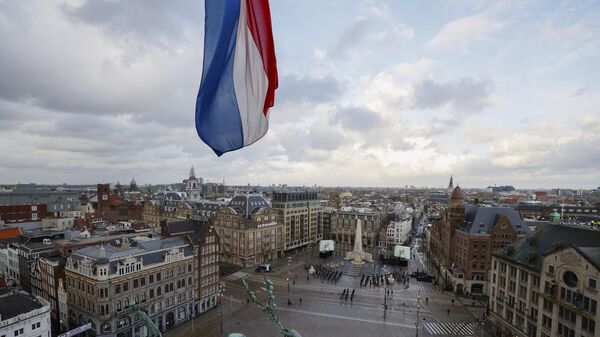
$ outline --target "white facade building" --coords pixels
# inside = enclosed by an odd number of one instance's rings
[[[56,217],[54,218],[46,218],[42,219],[42,228],[46,230],[54,230],[63,231],[67,229],[71,229],[73,226],[74,222],[74,218],[72,217]]]
[[[395,221],[390,223],[387,229],[386,236],[387,242],[388,244],[403,245],[410,238],[411,228],[411,220],[406,220],[404,221]]]
[[[25,292],[20,292],[4,290],[0,294],[0,336],[13,337],[51,337],[50,304],[42,298],[35,297]]]

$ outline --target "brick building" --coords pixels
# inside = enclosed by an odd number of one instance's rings
[[[111,188],[111,184],[97,184],[98,202],[98,207],[95,213],[95,218],[102,218],[111,223],[115,223],[121,221],[138,220],[142,220],[143,209],[143,205],[139,202],[135,200],[126,200],[119,189]]]
[[[197,275],[198,284],[195,298],[197,306],[195,312],[202,313],[216,306],[217,304],[218,285],[220,280],[219,273],[219,253],[220,241],[216,230],[206,222],[188,219],[183,221],[167,223],[163,223],[161,235],[165,237],[178,236],[186,237],[190,241],[194,247],[195,256],[198,262]]]
[[[47,210],[47,206],[44,204],[25,204],[21,205],[0,205],[0,220],[4,221],[7,224],[40,221],[48,216]]]
[[[465,205],[463,193],[459,186],[453,189],[448,207],[439,208],[440,216],[431,223],[428,251],[434,263],[440,271],[440,282],[444,282],[446,286],[451,287],[458,293],[465,293],[480,294],[486,292],[492,252],[500,249],[531,232],[519,215],[519,213],[508,207],[484,207]]]
[[[32,294],[43,298],[50,303],[52,326],[54,332],[60,332],[61,320],[61,314],[59,310],[58,291],[59,283],[64,282],[65,274],[65,267],[66,259],[56,254],[52,254],[52,255],[40,257],[34,264],[30,273]]]

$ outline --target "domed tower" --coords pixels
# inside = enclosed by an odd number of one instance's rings
[[[132,177],[129,188],[130,191],[137,191],[137,183],[134,177]]]
[[[455,228],[464,221],[465,214],[464,199],[464,195],[461,188],[457,185],[452,191],[450,199],[449,212],[448,214],[450,222],[453,228]]]

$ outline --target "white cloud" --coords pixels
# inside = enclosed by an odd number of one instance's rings
[[[506,23],[492,19],[483,14],[477,14],[452,21],[444,25],[438,33],[426,43],[426,47],[433,50],[443,51],[448,50],[467,50],[472,44],[481,42],[491,34],[500,30]]]

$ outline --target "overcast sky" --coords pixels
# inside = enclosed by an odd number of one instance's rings
[[[225,180],[227,184],[279,184],[343,186],[444,186],[451,173],[463,187],[511,184],[520,187],[600,187],[600,6],[597,1],[429,1],[273,0],[271,5],[280,79],[267,136],[250,147],[218,157],[197,137],[194,126],[194,107],[202,69],[203,1],[199,0],[40,0],[0,1],[0,182],[76,183],[127,182],[134,176],[139,184],[182,181],[194,164],[197,174],[212,182]]]

